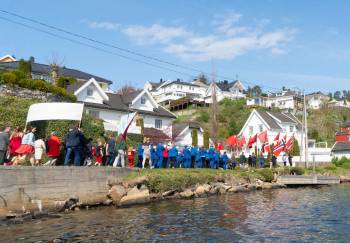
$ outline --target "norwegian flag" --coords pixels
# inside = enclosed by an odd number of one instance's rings
[[[278,133],[273,141],[279,141],[280,133],[279,131]]]
[[[294,136],[292,136],[287,142],[285,145],[285,150],[289,152],[290,151],[293,149],[294,143]]]
[[[281,141],[279,141],[273,148],[273,153],[277,158],[281,152],[284,151],[285,147],[285,143],[284,143]]]
[[[270,146],[269,142],[265,142],[262,146],[262,151],[263,153],[268,152],[266,153],[270,152]]]
[[[286,134],[282,139],[283,140],[281,140],[283,144],[286,144],[287,136]]]

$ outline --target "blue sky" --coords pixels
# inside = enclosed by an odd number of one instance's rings
[[[1,0],[0,9],[11,11],[67,30],[153,57],[183,66],[211,73],[213,65],[217,77],[239,78],[245,85],[258,84],[268,91],[272,91],[283,86],[305,89],[309,92],[321,90],[325,92],[346,89],[350,89],[350,51],[348,47],[350,42],[349,16],[350,8],[350,1],[272,0],[241,1],[177,0],[158,1],[152,0],[104,1],[62,0],[53,4],[52,1]],[[181,72],[181,74],[136,62],[50,36],[4,21],[1,16],[28,24],[32,24],[0,12],[0,56],[4,54],[12,54],[19,58],[35,57],[37,62],[46,63],[55,58],[68,67],[79,69],[114,81],[114,89],[126,84],[142,87],[146,81],[157,81],[161,78],[189,80],[200,73],[195,71],[153,62]],[[108,48],[108,50],[148,62],[152,61]]]

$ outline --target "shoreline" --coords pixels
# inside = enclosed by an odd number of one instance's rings
[[[270,182],[264,181],[253,176],[255,172],[254,170],[242,171],[241,174],[235,173],[224,173],[224,171],[209,171],[187,170],[168,170],[164,171],[158,170],[149,171],[137,170],[133,170],[122,180],[110,179],[106,182],[107,186],[104,197],[99,196],[99,200],[93,200],[90,202],[83,202],[77,197],[69,197],[58,207],[47,207],[41,211],[40,207],[32,208],[25,211],[17,210],[10,210],[4,213],[0,216],[2,222],[9,223],[21,223],[30,220],[59,217],[63,213],[84,210],[91,208],[108,206],[118,208],[131,207],[135,205],[179,199],[183,200],[196,198],[200,198],[218,195],[234,193],[244,193],[260,190],[287,189],[290,187],[283,184],[278,183],[275,178]],[[175,185],[163,185],[169,183],[177,183],[165,176],[170,176],[180,180],[180,187],[168,190],[159,190],[162,188],[170,188]],[[350,174],[340,176],[341,183],[345,183],[350,182]],[[195,183],[190,181],[194,174],[198,177],[198,181],[203,181],[203,183]],[[162,175],[166,177],[161,179]],[[265,173],[266,170],[261,169]]]

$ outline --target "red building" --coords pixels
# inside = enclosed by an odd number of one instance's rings
[[[350,122],[345,122],[347,123],[343,123],[341,127],[341,132],[337,132],[336,135],[336,142],[346,142],[350,141]]]

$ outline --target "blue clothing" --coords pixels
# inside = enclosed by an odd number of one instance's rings
[[[176,165],[177,169],[179,167],[184,168],[184,157],[183,153],[179,153],[177,159],[177,167]]]
[[[259,156],[259,163],[261,168],[263,168],[265,163],[265,158],[263,156]]]
[[[200,148],[199,150],[199,154],[201,157],[205,157],[206,155],[206,150],[204,148]]]
[[[215,152],[213,160],[215,162],[213,163],[214,167],[213,168],[217,169],[219,165],[220,159],[220,153],[219,152]]]
[[[158,168],[162,168],[163,156],[163,154],[164,148],[162,144],[158,144],[156,148],[157,159],[156,160],[155,167]]]
[[[189,148],[185,147],[184,152],[184,167],[186,168],[190,168],[191,166],[191,152]]]
[[[169,149],[169,157],[177,157],[178,155],[178,151],[176,147],[175,146]]]
[[[157,161],[157,157],[158,159],[156,152],[156,150],[152,147],[150,151],[151,155],[151,160],[153,164],[154,167],[157,167],[158,166]]]
[[[143,156],[143,152],[144,150],[142,146],[142,144],[138,144],[138,148],[137,152],[139,156]]]
[[[222,159],[223,169],[226,170],[227,169],[227,165],[228,157],[226,153],[227,152],[225,152],[222,157]]]
[[[70,158],[72,153],[74,154],[74,165],[76,166],[80,166],[81,164],[81,155],[82,151],[81,147],[75,146],[77,147],[68,147],[67,150],[65,158],[64,165],[67,166],[69,165]]]
[[[210,147],[208,151],[209,159],[213,159],[214,157],[215,151],[213,147],[211,147],[211,149]]]
[[[202,168],[203,167],[202,162],[202,158],[200,154],[201,153],[197,153],[195,160],[196,164],[195,167],[198,168]]]
[[[25,134],[22,139],[22,144],[26,145],[30,145],[34,146],[35,138],[34,134],[31,132],[26,134]]]
[[[195,157],[197,154],[197,148],[196,147],[192,147],[191,150],[191,156]]]

